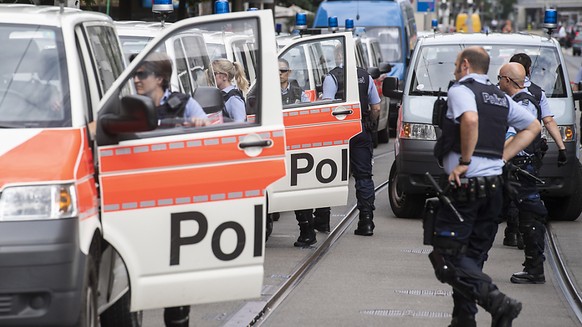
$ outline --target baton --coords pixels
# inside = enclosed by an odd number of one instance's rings
[[[451,201],[444,193],[444,192],[429,172],[425,172],[425,176],[427,179],[432,185],[435,190],[436,190],[437,196],[441,202],[442,203],[450,209],[459,220],[460,222],[464,222],[464,220],[460,214],[454,206]]]
[[[510,164],[512,165],[511,169],[512,169],[516,172],[541,184],[545,184],[545,182],[541,179],[536,176],[517,166],[518,165]]]

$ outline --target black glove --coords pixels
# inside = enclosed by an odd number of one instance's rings
[[[558,155],[558,167],[560,167],[566,165],[567,162],[566,149],[561,149],[563,150],[559,150]]]

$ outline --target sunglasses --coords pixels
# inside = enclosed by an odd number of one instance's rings
[[[521,89],[522,88],[524,87],[521,86],[511,78],[507,76],[502,75],[498,75],[497,78],[499,82],[502,78],[506,78],[509,82],[510,81],[517,87]]]
[[[143,80],[147,78],[151,75],[153,74],[153,72],[147,71],[143,70],[145,71],[138,71],[134,73],[132,77],[135,78],[137,77],[139,80]]]
[[[279,69],[279,72],[282,74],[289,72],[289,69]]]

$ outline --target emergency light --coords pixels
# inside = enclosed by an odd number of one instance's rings
[[[557,27],[557,13],[556,9],[546,9],[544,17],[543,27],[551,30]]]
[[[345,30],[348,31],[352,31],[354,28],[354,23],[353,19],[349,18],[348,17],[345,21]]]
[[[304,13],[296,13],[295,22],[295,29],[299,30],[303,30],[307,29],[307,21],[306,14]]]
[[[251,7],[246,10],[248,11],[256,11],[259,9],[255,7]]]
[[[328,18],[328,29],[333,32],[337,31],[338,29],[338,20],[337,16],[333,16]]]
[[[436,32],[438,28],[438,20],[436,19],[432,19],[431,24],[432,27],[434,32],[436,33]]]
[[[226,0],[216,0],[214,4],[215,14],[220,14],[229,13],[229,2]]]
[[[280,23],[276,23],[275,26],[275,31],[277,34],[278,36],[281,33],[282,29],[282,24]]]
[[[169,13],[173,12],[173,5],[172,0],[154,0],[152,6],[152,12],[156,13],[160,13],[164,14],[165,13]]]

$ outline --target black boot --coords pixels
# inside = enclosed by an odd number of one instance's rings
[[[511,298],[502,293],[498,290],[490,292],[482,305],[484,309],[490,313],[492,317],[491,327],[512,327],[512,322],[519,314],[522,308],[521,302]]]
[[[330,231],[330,208],[319,208],[315,210],[314,215],[314,227],[317,231],[325,233],[329,233]]]
[[[475,327],[477,326],[475,318],[476,317],[472,315],[470,316],[461,316],[453,317],[451,323],[448,327]]]
[[[372,213],[366,212],[361,212],[359,216],[359,220],[357,229],[354,232],[355,235],[368,236],[372,236],[375,226],[373,222],[373,217]]]
[[[545,284],[545,278],[543,266],[543,258],[532,259],[534,258],[526,258],[526,259],[523,265],[525,266],[524,270],[513,274],[510,279],[511,282],[517,284]]]
[[[297,240],[294,244],[295,247],[307,247],[317,242],[316,237],[315,231],[313,227],[313,220],[312,217],[310,221],[303,221],[299,222],[300,231],[300,235]]]
[[[189,327],[189,318],[190,306],[182,306],[180,307],[170,307],[164,309],[164,321],[166,327]]]
[[[520,234],[518,231],[511,229],[507,226],[504,232],[504,234],[503,245],[513,247],[517,247],[518,243],[518,235]],[[522,243],[523,245],[523,241],[522,239]]]

